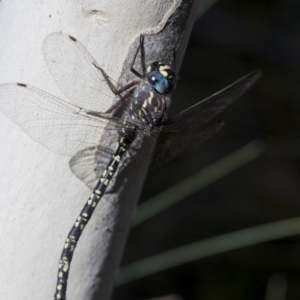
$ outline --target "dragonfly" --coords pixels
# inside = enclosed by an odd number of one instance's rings
[[[121,88],[112,80],[87,50],[76,38],[64,33],[53,33],[45,38],[43,45],[44,58],[49,69],[58,86],[70,101],[64,100],[32,86],[22,83],[7,83],[0,85],[0,110],[33,139],[56,153],[71,156],[70,164],[71,170],[93,190],[66,238],[59,262],[56,288],[54,300],[65,300],[70,266],[76,246],[81,235],[119,166],[125,159],[132,149],[140,150],[142,143],[151,143],[155,140],[157,144],[152,157],[151,166],[157,166],[200,144],[221,129],[224,124],[216,118],[220,113],[249,89],[260,76],[260,70],[250,73],[219,92],[201,101],[171,118],[166,117],[171,95],[176,85],[177,75],[169,65],[159,61],[153,62],[143,69],[141,73],[135,69],[136,58],[144,46],[144,38],[142,35],[129,69],[137,78]],[[106,103],[104,97],[112,97],[115,101],[112,106]],[[110,156],[106,165],[101,157],[106,157]],[[142,153],[141,157],[150,153]]]

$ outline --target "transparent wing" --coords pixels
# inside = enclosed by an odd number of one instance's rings
[[[92,190],[93,190],[97,182],[100,178],[104,171],[109,160],[112,156],[112,151],[106,151],[97,147],[91,147],[81,151],[76,156],[72,157],[69,163],[70,168],[73,173],[76,177],[82,181]]]
[[[201,126],[196,132],[188,132],[184,131],[178,132],[174,135],[166,131],[162,131],[158,139],[157,145],[153,154],[151,163],[151,167],[155,168],[173,159],[179,155],[199,145],[212,136],[218,132],[223,126],[223,122],[219,121],[211,121],[211,122]]]
[[[82,181],[91,189],[93,189],[99,180],[103,173],[108,163],[115,151],[112,149],[117,149],[110,143],[111,147],[105,147],[100,145],[96,147],[91,147],[83,150],[76,154],[76,156],[72,157],[69,163],[70,168],[73,173],[76,177]],[[145,136],[141,140],[139,136],[127,151],[125,155],[122,159],[120,164],[118,168],[118,172],[122,171],[126,165],[130,162],[135,168],[144,167],[149,163],[149,155],[152,154],[151,148],[151,143],[157,142],[156,141],[157,134],[155,133],[150,136]],[[114,137],[109,133],[110,137],[115,141],[115,146],[117,145],[116,140],[117,142],[118,134]],[[145,144],[144,143],[148,146],[145,147],[141,146]]]
[[[96,184],[100,179],[108,163],[115,151],[116,147],[117,143],[116,142],[118,137],[117,133],[113,138],[111,132],[105,132],[115,141],[115,145],[109,144],[112,146],[107,147],[100,145],[96,147],[91,147],[83,150],[76,154],[76,156],[72,157],[69,164],[71,170],[75,176],[86,184],[90,189],[94,188]],[[118,172],[120,172],[130,163],[135,168],[143,168],[148,165],[154,148],[150,145],[155,145],[158,132],[153,132],[152,136],[144,135],[140,132],[141,136],[138,136],[137,138],[126,152],[118,168]]]
[[[122,126],[120,120],[107,115],[99,113],[95,114],[72,104],[64,101],[38,89],[24,84],[9,83],[0,86],[0,108],[5,115],[18,125],[31,137],[51,150],[58,153],[71,156],[78,155],[79,151],[85,148],[92,147],[104,142],[102,138],[105,130],[119,130]]]
[[[113,103],[114,95],[109,88],[100,71],[94,66],[98,64],[81,43],[74,38],[66,34],[60,33],[53,33],[46,37],[43,44],[43,51],[46,63],[52,75],[61,91],[75,104],[86,109],[101,112],[107,111]]]
[[[203,100],[183,111],[176,116],[168,120],[167,120],[165,129],[170,132],[175,131],[173,132],[181,131],[193,133],[198,128],[207,123],[213,119],[232,103],[243,95],[257,80],[260,77],[261,73],[260,71],[256,71],[248,74],[222,90]]]
[[[153,165],[160,165],[174,158],[184,152],[199,145],[205,140],[220,130],[222,123],[212,120],[232,103],[244,94],[256,81],[260,77],[261,71],[257,71],[248,74],[229,86],[215,94],[201,101],[195,105],[183,111],[176,116],[166,121],[158,140],[157,146],[153,158]]]

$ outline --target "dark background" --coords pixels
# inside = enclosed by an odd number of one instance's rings
[[[126,265],[143,258],[190,243],[242,229],[299,216],[300,212],[300,88],[300,0],[220,0],[198,19],[194,26],[190,41],[180,73],[180,81],[174,97],[172,110],[176,113],[221,89],[251,71],[258,69],[263,71],[261,79],[240,99],[221,115],[227,124],[221,132],[199,147],[156,170],[150,172],[141,198],[142,202],[224,157],[257,138],[265,143],[267,149],[261,156],[154,217],[131,231],[122,264]],[[298,235],[214,255],[148,276],[116,288],[113,300],[144,299],[176,294],[185,299],[229,299],[254,299],[279,300],[300,299],[300,236]],[[275,296],[271,297],[272,289]]]

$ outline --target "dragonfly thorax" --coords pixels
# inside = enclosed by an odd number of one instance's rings
[[[150,131],[154,127],[159,127],[163,124],[166,119],[166,110],[167,108],[166,97],[156,92],[154,88],[145,83],[137,87],[136,88],[134,94],[134,99],[132,105],[130,114],[132,120],[137,119],[144,125],[144,129],[148,128]]]

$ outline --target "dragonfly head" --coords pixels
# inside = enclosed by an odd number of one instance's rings
[[[176,76],[175,72],[171,69],[171,67],[161,62],[155,62],[153,63],[147,67],[146,79],[149,85],[153,87],[158,93],[163,94],[167,94],[171,93],[174,89],[176,84]]]

